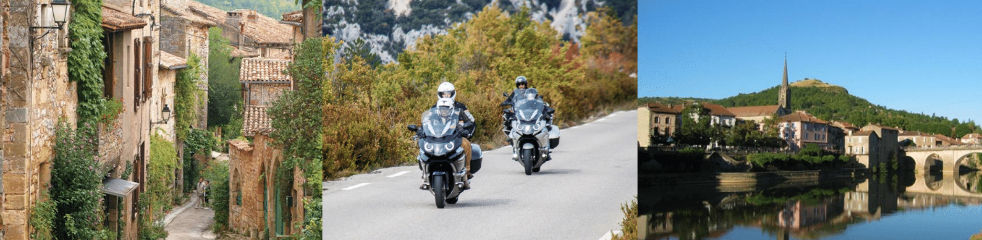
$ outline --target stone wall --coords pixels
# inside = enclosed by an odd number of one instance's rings
[[[160,21],[161,27],[161,45],[160,50],[167,52],[179,57],[186,58],[186,49],[188,49],[186,42],[187,37],[186,34],[185,21],[182,17],[171,14],[164,10]]]
[[[44,1],[4,1],[3,4],[9,6],[9,12],[5,12],[3,27],[4,57],[9,65],[4,71],[0,103],[4,108],[2,128],[2,150],[3,190],[2,217],[6,234],[4,239],[27,239],[30,230],[26,222],[30,214],[30,209],[38,199],[41,192],[47,189],[56,128],[59,120],[74,123],[77,100],[75,84],[68,81],[64,47],[64,42],[58,41],[66,32],[62,30],[32,30],[28,27],[33,24],[34,14],[40,3],[48,3]],[[47,31],[51,31],[45,37],[40,37]],[[37,41],[28,41],[39,37]]]
[[[290,84],[247,84],[247,90],[249,95],[247,97],[249,105],[256,106],[271,106],[273,102],[286,92],[290,88]]]
[[[264,135],[257,135],[252,144],[241,140],[230,140],[230,174],[229,188],[230,194],[230,206],[229,227],[234,231],[255,238],[262,236],[262,231],[269,225],[272,232],[275,225],[275,199],[285,197],[275,195],[276,174],[283,157],[281,150],[273,145],[272,139]],[[293,197],[293,202],[289,211],[292,217],[285,224],[290,227],[289,232],[298,231],[293,226],[303,221],[303,210],[302,197]],[[288,193],[293,196],[304,196],[303,187],[304,180],[303,175],[299,168],[293,168],[291,182],[292,186]],[[268,204],[264,215],[264,201]],[[241,196],[241,202],[237,201]]]

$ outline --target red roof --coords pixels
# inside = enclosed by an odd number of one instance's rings
[[[649,103],[647,106],[651,112],[662,113],[675,114],[679,114],[683,111],[683,106],[681,105],[666,105],[668,106],[658,103]]]
[[[779,107],[778,105],[769,105],[765,106],[749,106],[735,107],[727,108],[727,110],[733,114],[738,117],[749,117],[764,116],[768,116],[772,115],[776,113]]]
[[[710,111],[710,115],[717,116],[733,116],[735,117],[736,115],[729,111],[724,107],[720,105],[706,102],[702,102],[702,107],[709,110]]]
[[[796,111],[796,112],[783,116],[780,119],[781,122],[807,122],[823,124],[829,124],[827,122],[802,111]]]

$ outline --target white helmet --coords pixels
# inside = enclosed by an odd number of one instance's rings
[[[439,114],[444,117],[448,116],[451,111],[452,113],[454,106],[454,102],[455,101],[450,98],[439,98],[436,104],[437,109]]]
[[[449,82],[442,82],[438,87],[438,98],[442,99],[444,98],[448,98],[452,101],[455,100],[455,88],[453,84]]]

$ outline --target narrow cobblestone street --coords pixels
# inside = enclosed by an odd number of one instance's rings
[[[194,198],[187,204],[191,204],[186,209],[176,215],[171,222],[166,225],[165,229],[168,233],[167,240],[175,239],[179,239],[183,240],[216,239],[216,235],[212,231],[212,226],[214,222],[214,212],[208,208],[196,208],[195,204],[198,198]]]

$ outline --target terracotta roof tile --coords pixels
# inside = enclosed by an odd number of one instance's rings
[[[702,107],[710,110],[710,115],[719,116],[736,116],[736,115],[729,111],[724,107],[720,105],[706,102],[704,102],[703,104],[702,102]]]
[[[248,136],[254,136],[257,134],[267,134],[272,131],[271,121],[267,114],[267,107],[263,106],[254,106],[250,105],[245,107],[244,112],[243,125],[242,127],[243,135]]]
[[[192,0],[193,1],[188,1],[188,7],[191,12],[210,21],[214,22],[218,24],[222,24],[226,22],[227,14],[226,12],[220,9]]]
[[[783,116],[780,119],[781,122],[807,122],[823,124],[829,124],[827,122],[802,111],[796,111],[796,112]]]
[[[102,18],[101,26],[111,32],[113,32],[134,29],[144,27],[147,23],[142,19],[129,14],[106,6],[101,6]]]
[[[293,44],[293,33],[292,26],[282,23],[274,19],[258,13],[253,10],[235,10],[228,13],[231,14],[240,14],[239,22],[242,23],[243,35],[254,40],[257,44]]]
[[[282,14],[282,17],[281,21],[300,23],[301,23],[303,18],[302,10],[299,10],[290,12]]]
[[[650,103],[647,105],[650,110],[650,111],[659,113],[680,114],[682,111],[682,105],[668,105],[668,106],[658,103]]]
[[[769,116],[776,113],[779,107],[778,105],[768,105],[766,106],[753,106],[733,107],[726,109],[735,115],[735,116],[740,117]]]
[[[292,81],[292,77],[288,74],[286,72],[291,61],[279,59],[259,58],[246,58],[242,60],[240,70],[240,82],[249,81]]]
[[[174,70],[177,69],[186,68],[187,66],[186,62],[187,62],[184,58],[178,57],[164,51],[160,51],[161,54],[159,67],[166,69]]]
[[[201,16],[191,13],[189,7],[184,9],[180,9],[179,7],[171,5],[165,2],[161,4],[161,8],[178,16],[192,23],[197,24],[208,26],[216,26],[216,23]]]

